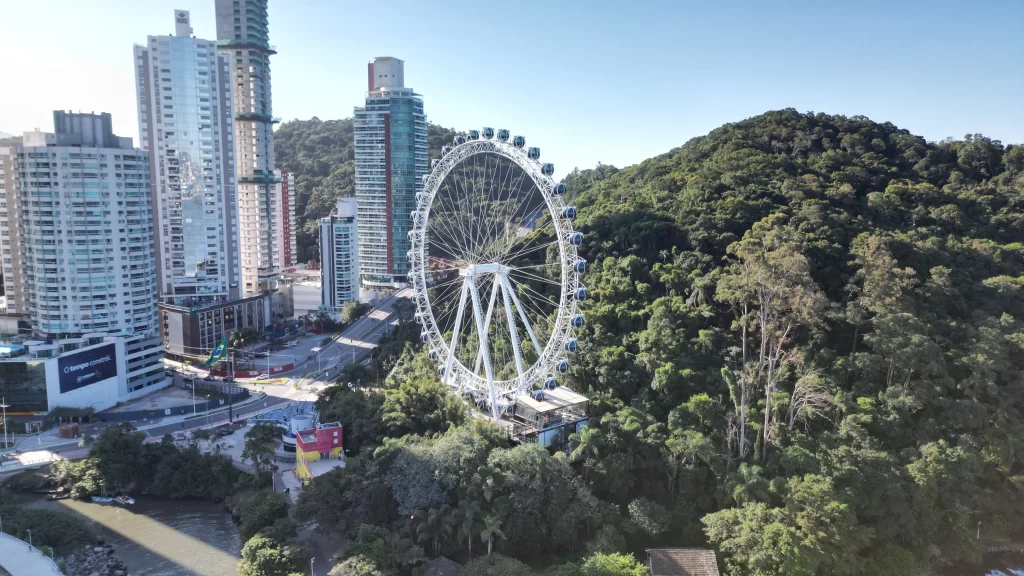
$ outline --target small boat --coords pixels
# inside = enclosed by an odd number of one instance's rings
[[[116,502],[127,505],[135,504],[135,500],[130,497],[126,495],[120,495],[122,496],[115,497],[114,500]]]
[[[114,499],[110,497],[100,496],[92,496],[91,499],[94,503],[110,503],[114,501]]]

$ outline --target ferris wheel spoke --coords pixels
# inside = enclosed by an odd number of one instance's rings
[[[525,277],[529,280],[533,280],[546,283],[552,285],[556,286],[560,286],[563,284],[561,282],[557,282],[547,278],[531,273],[526,272],[521,269],[517,268],[510,268],[510,273],[520,274]]]
[[[447,384],[450,380],[452,366],[454,361],[457,348],[458,338],[467,298],[470,290],[470,284],[468,278],[463,284],[454,326],[451,339],[451,344],[448,351],[445,368],[444,372],[442,376],[442,381]]]
[[[501,179],[501,185],[496,189],[495,202],[503,206],[507,202],[509,198],[502,198],[502,191],[508,191],[507,196],[511,197],[514,192],[515,188],[505,184],[512,181],[513,175],[517,168],[516,164],[499,156],[495,162],[503,164],[507,167]],[[504,210],[501,216],[493,218],[488,229],[494,237],[498,238],[498,232],[507,220],[504,215]],[[492,261],[496,259],[492,249],[492,254],[489,255]]]
[[[501,257],[506,256],[515,244],[518,239],[518,230],[524,227],[529,217],[537,212],[539,208],[529,211],[525,209],[533,204],[533,200],[539,191],[536,183],[532,183],[531,187],[527,193],[521,194],[518,202],[506,219],[509,225],[504,236],[504,245],[501,251]],[[524,215],[520,218],[516,218],[522,209]]]
[[[465,211],[459,210],[456,206],[456,200],[450,193],[452,189],[446,178],[444,189],[450,194],[439,193],[441,200],[441,204],[445,206],[448,218],[442,220],[442,223],[447,223],[453,234],[453,238],[456,238],[461,252],[458,256],[465,258],[469,258],[471,253],[466,242],[469,236],[460,218],[455,216]]]
[[[502,263],[509,266],[519,268],[518,266],[513,266],[511,263],[517,259],[541,250],[545,250],[551,246],[558,244],[558,240],[555,239],[545,243],[531,246],[537,238],[542,237],[539,235],[535,235],[522,248],[507,256],[502,261]]]

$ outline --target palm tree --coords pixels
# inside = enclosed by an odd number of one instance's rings
[[[742,505],[746,502],[768,502],[770,499],[769,486],[762,474],[763,469],[759,466],[742,463],[729,481],[727,489],[730,495],[737,505]]]
[[[570,455],[573,460],[577,460],[583,458],[595,458],[599,457],[604,443],[602,432],[596,428],[587,426],[578,433],[571,434],[569,439],[572,450]]]
[[[493,545],[493,541],[495,537],[503,539],[506,538],[500,528],[501,524],[500,519],[496,516],[488,516],[484,518],[482,530],[480,532],[480,537],[482,541],[487,543],[488,547],[488,556],[492,555]]]
[[[416,529],[417,539],[420,543],[430,543],[436,557],[439,553],[439,549],[442,539],[451,538],[453,530],[453,523],[449,507],[445,506],[441,508],[432,508],[427,511],[419,511],[414,514],[414,519],[418,519],[419,523]]]
[[[481,520],[482,512],[479,503],[473,500],[466,498],[461,501],[454,514],[455,523],[458,528],[458,537],[459,541],[467,541],[470,558],[472,557],[472,546],[473,536],[479,533],[482,528]]]

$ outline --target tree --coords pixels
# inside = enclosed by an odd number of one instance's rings
[[[299,569],[301,563],[299,552],[296,548],[276,542],[264,536],[258,534],[247,541],[242,549],[238,569],[239,576],[290,576]]]
[[[504,539],[506,535],[500,530],[501,524],[500,518],[493,516],[486,516],[483,520],[483,524],[479,533],[481,541],[486,542],[487,546],[487,554],[491,557],[493,550],[493,543],[495,538]]]
[[[483,526],[482,521],[483,513],[478,502],[474,501],[469,498],[463,498],[454,512],[453,517],[454,524],[457,531],[457,537],[460,542],[466,542],[468,547],[469,557],[472,558],[472,543],[475,536],[480,533]]]
[[[385,429],[382,419],[383,414],[384,394],[370,390],[351,389],[344,385],[340,384],[323,389],[316,402],[316,407],[323,421],[340,421],[344,428],[344,444],[346,451],[358,456],[365,446],[372,449],[378,446],[383,440]]]
[[[588,557],[579,568],[579,576],[649,576],[648,569],[631,555],[625,554],[599,554]]]
[[[416,524],[416,533],[418,542],[430,544],[432,553],[436,556],[440,554],[440,547],[443,541],[452,539],[454,529],[454,524],[449,507],[441,507],[418,512],[413,515],[413,520]]]
[[[764,460],[772,437],[773,421],[770,401],[784,376],[785,364],[792,359],[791,340],[796,329],[820,325],[827,302],[810,276],[809,264],[791,228],[786,225],[785,218],[780,215],[767,218],[758,223],[738,242],[729,247],[729,253],[737,258],[719,280],[717,299],[733,306],[739,314],[737,321],[741,331],[742,366],[739,377],[744,390],[749,383],[759,383],[766,399],[761,433],[764,447],[761,455]],[[748,331],[756,333],[760,340],[749,350]]]
[[[385,573],[378,568],[372,561],[363,556],[352,556],[335,565],[328,574],[328,576],[385,576]]]
[[[272,473],[278,469],[274,462],[274,458],[281,433],[280,429],[275,425],[267,424],[256,424],[245,435],[246,440],[242,454],[242,460],[251,460],[258,478],[266,472]]]
[[[251,498],[239,510],[239,531],[243,541],[247,541],[262,529],[272,526],[277,520],[288,517],[289,501],[287,497],[278,493],[267,491],[261,491]]]
[[[146,451],[144,444],[145,434],[135,431],[133,426],[126,424],[105,428],[93,444],[89,454],[95,460],[99,472],[106,487],[120,493],[143,474],[145,470],[144,462]]]
[[[495,554],[473,560],[466,564],[461,573],[462,576],[534,576],[534,572],[525,564],[516,559],[503,556],[499,554]]]
[[[399,436],[405,434],[438,434],[462,423],[467,418],[467,409],[460,399],[454,396],[448,388],[435,379],[419,378],[402,384],[398,388],[385,390],[382,419],[392,435]]]

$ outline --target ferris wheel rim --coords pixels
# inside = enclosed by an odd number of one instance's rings
[[[458,392],[483,393],[491,384],[502,394],[525,392],[554,372],[557,363],[563,359],[572,328],[570,321],[579,312],[574,294],[582,285],[572,266],[579,260],[575,245],[568,240],[575,233],[571,218],[563,215],[565,205],[560,195],[554,193],[555,182],[544,170],[547,166],[530,157],[524,149],[509,142],[487,139],[470,139],[448,150],[435,164],[425,180],[412,215],[410,260],[417,311],[430,350],[442,352],[452,372],[444,375],[448,381]],[[559,296],[550,333],[536,360],[522,374],[512,378],[489,380],[468,367],[447,343],[436,318],[428,291],[427,279],[428,243],[425,239],[430,228],[430,216],[434,201],[448,175],[462,163],[479,154],[494,154],[512,162],[531,179],[543,198],[543,209],[550,218],[558,250],[560,283]]]

